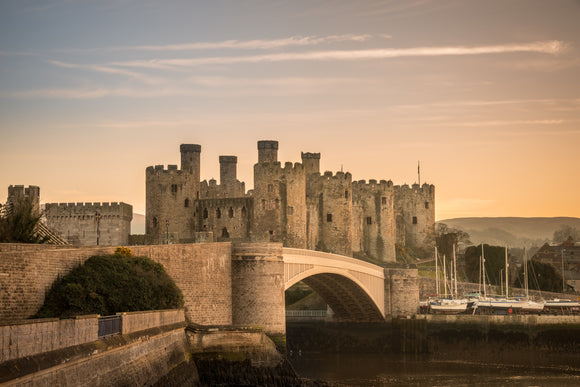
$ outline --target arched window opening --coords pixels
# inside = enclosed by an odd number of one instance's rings
[[[233,218],[234,216],[234,211],[232,207],[229,207],[229,209],[228,214],[229,218]]]
[[[241,214],[241,216],[245,218],[247,214],[247,212],[245,207],[246,206],[242,207]]]
[[[208,218],[208,212],[207,208],[204,208],[203,214],[203,218],[206,219]]]
[[[153,227],[156,228],[158,225],[158,221],[156,217],[153,217],[152,222]]]
[[[225,226],[222,230],[222,238],[229,238],[229,234],[226,227]]]
[[[185,208],[189,208],[190,202],[188,198],[186,198],[184,202],[184,206]]]
[[[220,219],[221,217],[221,211],[218,207],[216,210],[216,218]]]

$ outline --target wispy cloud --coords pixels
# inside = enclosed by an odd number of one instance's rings
[[[115,48],[121,50],[150,51],[180,51],[203,50],[226,49],[256,49],[264,50],[273,49],[296,46],[310,46],[338,42],[346,42],[350,41],[359,42],[365,41],[371,38],[371,35],[366,34],[360,35],[344,34],[346,35],[334,35],[322,37],[306,36],[307,37],[295,36],[281,39],[263,40],[251,40],[245,41],[233,40],[229,40],[218,42],[203,42],[176,44],[160,45],[146,45],[129,47]],[[387,37],[383,34],[382,37]]]
[[[484,127],[501,126],[510,126],[533,125],[558,125],[563,123],[566,121],[559,119],[547,119],[543,120],[501,120],[479,121],[465,122],[461,123],[447,124],[453,126],[462,126],[479,127],[486,126]]]
[[[306,52],[278,53],[271,54],[240,56],[229,56],[198,58],[170,59],[159,59],[115,62],[108,64],[115,66],[154,68],[186,67],[204,65],[221,64],[253,63],[295,61],[343,61],[385,59],[404,57],[423,57],[477,55],[527,52],[530,53],[557,54],[563,51],[567,45],[560,41],[540,41],[528,43],[485,46],[456,46],[378,49],[358,50],[337,50]]]
[[[109,66],[97,65],[90,64],[88,65],[84,65],[68,63],[54,60],[50,60],[47,62],[62,68],[75,69],[80,69],[109,74],[121,75],[137,79],[146,83],[151,84],[157,84],[162,83],[160,79],[155,78],[136,72]]]

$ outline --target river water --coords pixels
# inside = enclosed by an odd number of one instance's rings
[[[464,361],[441,361],[429,356],[419,356],[405,357],[382,354],[353,354],[345,353],[339,354],[294,352],[289,354],[290,362],[301,377],[331,382],[341,386],[498,386],[580,386],[580,363],[575,367],[540,367],[514,366],[499,364],[486,364]]]

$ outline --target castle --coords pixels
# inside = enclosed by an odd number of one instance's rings
[[[427,236],[433,231],[435,216],[435,189],[432,184],[394,186],[391,181],[353,181],[350,173],[320,173],[320,153],[301,153],[302,163],[286,162],[283,166],[278,160],[278,141],[258,141],[258,162],[254,166],[254,189],[246,192],[244,183],[237,180],[237,156],[220,156],[220,185],[214,180],[200,182],[200,145],[184,144],[180,146],[181,168],[169,164],[166,170],[162,164],[146,168],[146,232],[149,243],[164,243],[214,241],[282,242],[283,246],[325,251],[348,256],[366,256],[387,262],[394,262],[396,257],[395,244],[425,248]]]
[[[133,215],[132,206],[122,202],[86,203],[46,203],[42,213],[45,223],[39,223],[37,232],[52,239],[49,243],[62,244],[66,243],[77,246],[82,245],[127,245],[131,228],[131,222]],[[36,186],[11,185],[8,189],[7,207],[11,207],[25,199],[31,200],[32,209],[35,214],[41,214],[40,207],[40,188]]]

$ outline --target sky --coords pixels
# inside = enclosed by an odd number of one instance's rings
[[[580,217],[580,1],[576,0],[344,0],[240,1],[58,0],[52,1],[0,0],[0,203],[6,200],[8,185],[40,185],[41,202],[125,202],[133,205],[134,212],[145,213],[145,168],[154,164],[180,164],[179,144],[201,144],[201,180],[219,179],[219,155],[238,156],[238,178],[252,188],[258,140],[279,140],[279,161],[300,162],[300,152],[321,152],[321,171],[350,171],[354,180],[389,179],[396,185],[418,182],[417,163],[421,164],[421,181],[436,185],[436,219],[475,216]]]

